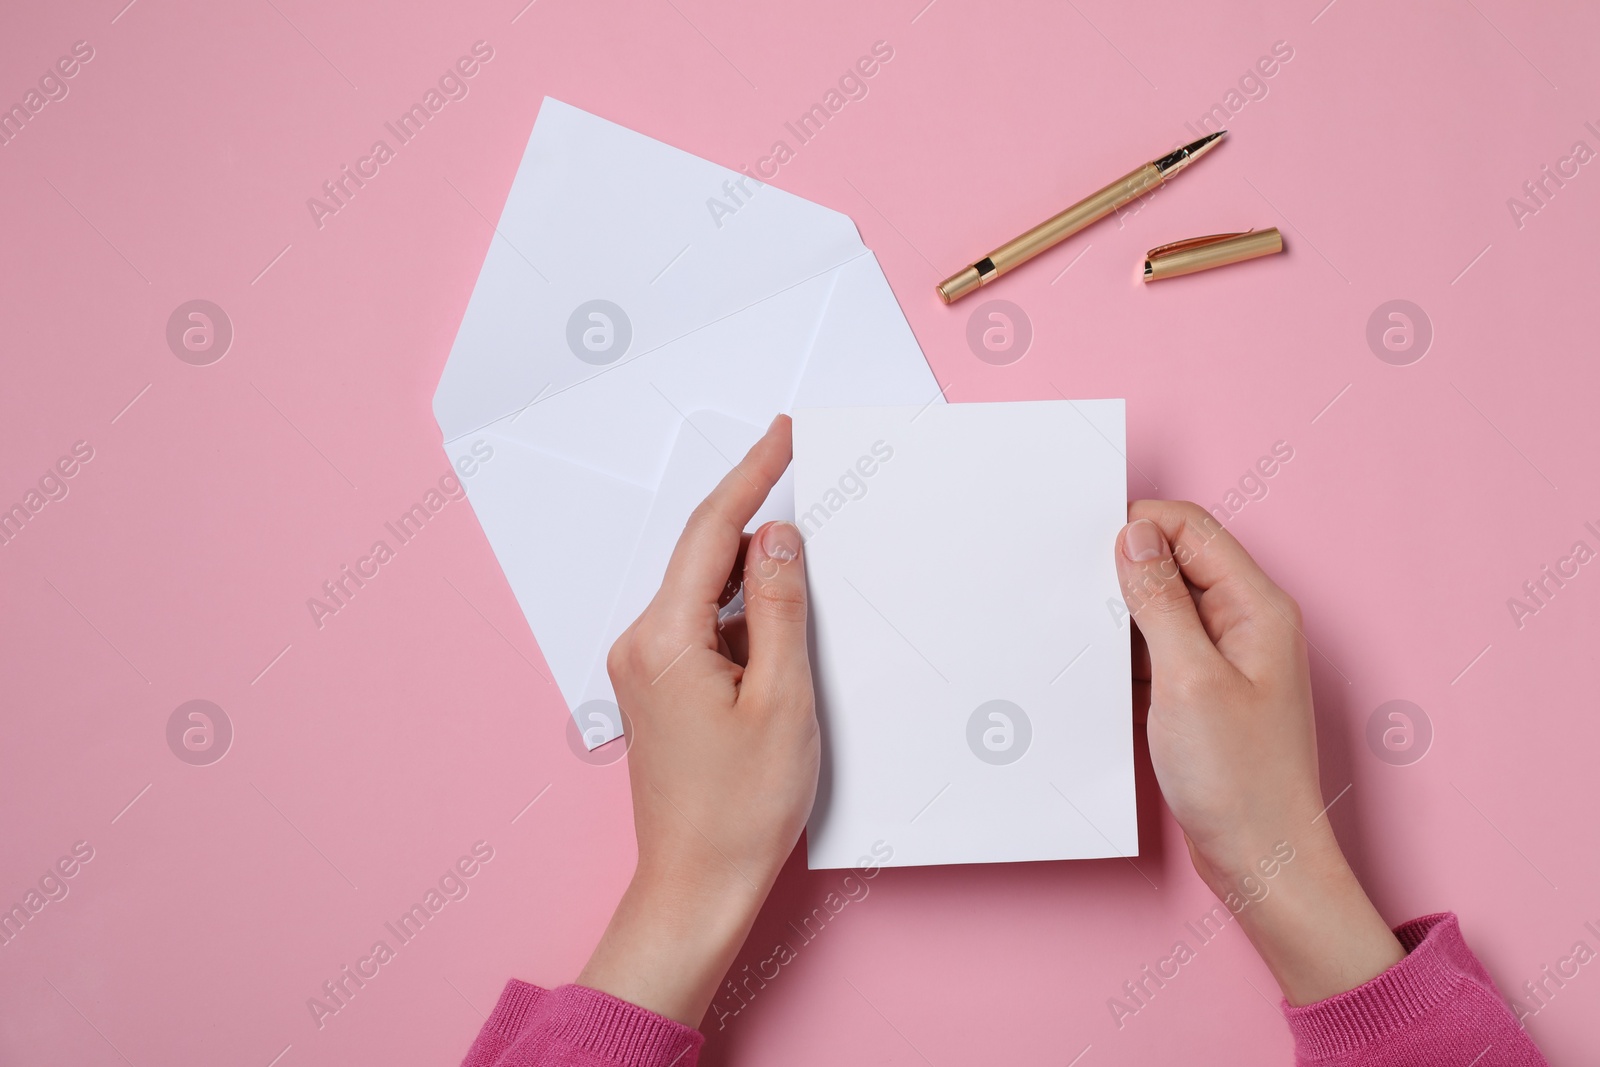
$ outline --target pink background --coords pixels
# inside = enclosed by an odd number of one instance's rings
[[[576,975],[628,877],[633,849],[624,763],[587,766],[565,744],[566,713],[470,508],[454,503],[320,631],[305,603],[447,470],[429,401],[492,233],[541,97],[547,93],[728,166],[751,165],[879,39],[895,56],[774,181],[857,220],[952,401],[1127,396],[1131,491],[1215,503],[1279,440],[1295,456],[1229,524],[1306,609],[1321,723],[1324,787],[1339,834],[1387,919],[1451,908],[1508,997],[1570,952],[1600,915],[1595,823],[1597,565],[1588,565],[1519,630],[1506,601],[1600,522],[1594,415],[1600,163],[1589,163],[1519,228],[1506,202],[1581,139],[1600,151],[1600,14],[1590,5],[1458,0],[1128,5],[903,1],[745,7],[708,0],[434,4],[98,1],[18,7],[0,39],[0,103],[19,99],[79,39],[96,55],[0,154],[5,387],[0,397],[0,503],[9,508],[80,439],[95,456],[0,554],[4,743],[0,750],[0,903],[18,902],[58,858],[88,840],[95,855],[0,953],[0,1061],[21,1064],[440,1064],[458,1060],[508,975],[553,985]],[[1143,856],[1123,861],[887,871],[709,1044],[709,1062],[1055,1063],[1286,1062],[1291,1052],[1269,976],[1232,926],[1119,1029],[1106,1003],[1211,907],[1142,763]],[[1279,40],[1294,50],[1218,152],[1124,219],[1105,222],[956,309],[939,305],[932,284],[1016,231],[1173,144]],[[469,89],[320,230],[305,203],[480,38],[495,50]],[[479,839],[495,850],[470,887],[319,1031],[305,1004]],[[1145,248],[1198,233],[1279,225],[1290,251],[1272,259],[1146,288],[1134,276]],[[1528,1023],[1555,1063],[1594,1059],[1600,966],[1587,966]],[[1009,367],[980,362],[964,340],[972,309],[989,297],[1013,300],[1033,322],[1032,350]],[[196,297],[220,304],[237,332],[221,362],[192,367],[166,347],[168,315]],[[1413,700],[1433,722],[1432,750],[1408,767],[1382,762],[1364,741],[1368,716],[1390,699]],[[217,702],[236,730],[224,760],[191,767],[167,748],[167,718],[191,698]],[[1397,297],[1422,306],[1436,334],[1420,363],[1389,366],[1365,342],[1368,315]],[[740,962],[754,962],[837,884],[793,861]]]

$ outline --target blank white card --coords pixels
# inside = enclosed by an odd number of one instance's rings
[[[825,750],[819,795],[807,828],[811,869],[855,867],[869,854],[888,866],[1071,859],[1138,855],[1133,768],[1129,629],[1113,561],[1114,541],[1126,518],[1124,401],[1092,400],[799,410],[794,417],[795,512],[804,538],[811,603],[813,667]]]

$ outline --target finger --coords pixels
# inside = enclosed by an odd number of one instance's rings
[[[1204,628],[1169,544],[1160,527],[1148,519],[1136,519],[1123,528],[1113,549],[1127,607],[1144,638],[1153,673],[1213,665],[1220,656]]]
[[[755,686],[758,692],[810,683],[807,643],[807,598],[803,550],[799,530],[790,522],[776,522],[763,525],[752,539],[746,562],[744,591],[748,662],[743,690]]]
[[[763,437],[693,512],[672,554],[661,588],[652,606],[676,621],[690,621],[697,625],[712,622],[741,543],[744,526],[750,521],[786,468],[791,457],[791,423],[787,416],[779,415]]]
[[[1155,524],[1172,545],[1174,558],[1185,579],[1192,585],[1198,615],[1219,653],[1248,677],[1256,678],[1287,649],[1295,649],[1303,641],[1299,609],[1292,598],[1273,582],[1239,542],[1214,517],[1192,502],[1140,501],[1129,505],[1130,520],[1144,518]]]
[[[1221,585],[1236,587],[1241,591],[1279,592],[1276,586],[1233,535],[1206,510],[1191,502],[1178,501],[1140,500],[1129,505],[1129,520],[1147,519],[1160,529],[1185,577],[1202,591]]]

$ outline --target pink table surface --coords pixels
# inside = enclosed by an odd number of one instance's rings
[[[0,1062],[84,1064],[452,1064],[509,976],[559,984],[580,969],[632,867],[626,764],[586,765],[566,745],[566,712],[469,506],[453,501],[335,616],[316,626],[306,604],[448,470],[429,403],[543,94],[549,94],[728,166],[756,166],[780,138],[794,151],[774,183],[855,218],[952,401],[1127,396],[1130,491],[1228,507],[1229,524],[1306,609],[1330,817],[1386,918],[1448,908],[1556,1064],[1594,1060],[1600,967],[1570,963],[1577,942],[1600,948],[1595,642],[1600,564],[1565,563],[1578,540],[1600,550],[1600,472],[1594,459],[1600,167],[1600,10],[1575,2],[1534,7],[1490,0],[974,4],[963,0],[744,6],[705,0],[437,4],[97,1],[9,10],[0,44],[0,102],[19,101],[81,40],[93,51],[0,149],[5,364],[0,406],[0,505],[45,503],[0,551],[4,743],[0,748],[0,904],[43,904],[0,950]],[[886,871],[708,1044],[708,1063],[1284,1063],[1291,1052],[1270,978],[1236,927],[1203,944],[1185,926],[1211,909],[1142,759],[1139,860]],[[1068,201],[1189,136],[1214,104],[1230,114],[1231,140],[1175,184],[954,309],[937,303],[932,283]],[[318,226],[307,203],[480,39],[494,57],[356,196]],[[1147,288],[1135,276],[1145,248],[1193,234],[1277,225],[1286,255]],[[837,885],[795,858],[739,963],[755,963]],[[234,331],[224,358],[202,366],[179,360],[166,340],[169,316],[196,298],[219,305]],[[969,318],[989,298],[1013,302],[1032,325],[1031,348],[1007,366],[981,361],[966,341]],[[785,130],[881,40],[894,56],[809,144]],[[409,944],[385,931],[479,841],[493,856]],[[1366,739],[1373,712],[1391,699],[1420,707],[1433,736],[1385,759]],[[1368,342],[1368,318],[1393,299],[1421,308],[1433,340],[1394,353]],[[383,938],[395,955],[320,1027],[307,1002]],[[1195,957],[1120,1026],[1108,1002],[1183,939]],[[205,765],[178,759],[167,723],[191,699],[221,707],[233,736],[191,737]],[[1227,495],[1280,440],[1294,455],[1252,498]],[[1577,572],[1520,614],[1507,605],[1547,565]],[[1522,990],[1547,967],[1570,974],[1541,1004]],[[92,457],[59,482],[45,477],[80,441]],[[45,877],[80,841],[93,859]],[[1245,77],[1281,41],[1271,78]]]

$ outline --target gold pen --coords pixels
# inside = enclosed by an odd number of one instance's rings
[[[940,283],[936,288],[940,298],[947,304],[992,281],[1131,201],[1152,191],[1213,148],[1228,132],[1223,130],[1198,139],[1140,167],[1003,245],[982,259]]]

